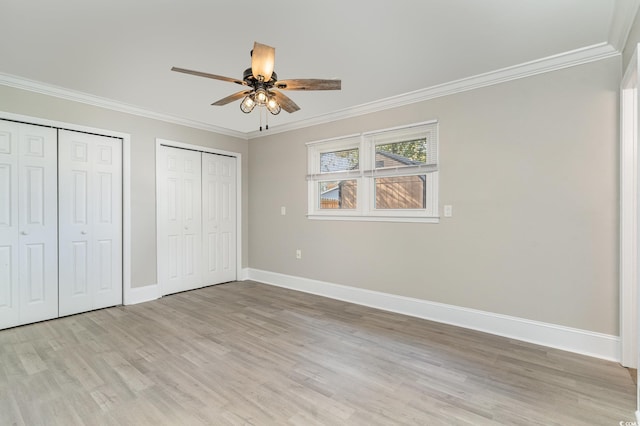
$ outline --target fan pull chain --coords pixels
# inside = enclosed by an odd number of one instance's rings
[[[268,119],[269,114],[267,112],[265,108],[263,112],[263,110],[261,107],[259,110],[260,121],[260,125],[259,130],[262,131],[263,131],[262,120],[263,122],[263,114],[262,114],[264,111],[265,119],[265,130],[269,130]]]

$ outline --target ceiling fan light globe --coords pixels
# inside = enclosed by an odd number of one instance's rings
[[[255,42],[252,52],[252,61],[251,66],[253,75],[257,80],[267,82],[271,80],[272,74],[274,69],[275,53],[275,48],[259,43]]]
[[[255,96],[255,100],[258,105],[264,105],[267,103],[268,97],[266,90],[265,91],[262,87],[256,91]]]
[[[249,113],[255,108],[256,104],[256,102],[250,97],[252,96],[246,96],[241,103],[240,106],[241,111],[245,113]]]
[[[271,99],[266,105],[267,109],[272,115],[276,115],[280,113],[281,111],[281,107],[275,100]]]

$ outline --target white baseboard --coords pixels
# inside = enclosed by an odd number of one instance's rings
[[[238,281],[245,281],[249,279],[249,268],[242,268],[240,272],[240,274],[238,278]]]
[[[126,289],[124,296],[124,305],[131,305],[145,302],[158,299],[161,297],[161,292],[159,284],[154,284],[141,287],[137,287]]]
[[[620,337],[520,318],[472,309],[352,287],[250,268],[247,273],[249,279],[263,283],[327,297],[366,306],[466,328],[590,356],[617,362],[620,362]]]

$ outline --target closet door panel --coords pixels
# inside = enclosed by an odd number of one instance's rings
[[[3,309],[12,308],[15,304],[13,299],[15,291],[11,284],[15,278],[14,269],[12,264],[13,260],[12,246],[8,244],[6,245],[0,245],[0,313]],[[13,323],[17,322],[17,316]]]
[[[12,327],[19,324],[19,259],[18,255],[19,247],[18,196],[18,124],[0,120],[0,328]]]
[[[115,305],[122,303],[122,188],[121,143],[119,139],[61,130],[59,143],[60,187],[60,315],[67,315]]]
[[[204,155],[203,160],[203,224],[205,243],[203,250],[203,258],[205,259],[204,272],[207,283],[211,284],[217,282],[216,274],[219,272],[218,257],[218,234],[217,230],[218,218],[218,205],[217,164],[208,157]]]
[[[12,197],[17,192],[13,190],[13,186],[16,180],[14,174],[16,168],[15,164],[11,164],[11,160],[7,159],[3,160],[0,153],[0,226],[5,227],[10,227],[12,216],[15,216],[11,209],[17,205]]]
[[[77,301],[84,298],[83,302],[88,306],[89,302],[90,293],[88,285],[89,279],[89,254],[88,241],[72,241],[70,245],[69,258],[69,263],[65,266],[66,272],[70,272],[70,274],[65,274],[65,279],[70,279],[69,283],[71,288],[71,296]]]
[[[56,129],[21,124],[19,137],[18,212],[20,233],[19,238],[19,249],[20,323],[23,324],[58,317],[58,258],[57,235],[57,135]]]
[[[91,310],[92,302],[92,295],[89,287],[90,255],[90,223],[89,218],[92,213],[92,206],[89,200],[89,194],[91,167],[89,156],[89,142],[71,132],[60,131],[59,140],[59,180],[60,184],[59,205],[60,293],[60,315],[66,315]]]
[[[92,273],[95,273],[96,281],[94,289],[92,310],[115,305],[122,303],[122,144],[120,139],[104,137],[96,137],[94,141],[93,173],[94,177],[93,200],[95,207],[93,214],[93,266]]]
[[[205,235],[206,241],[206,245],[204,248],[204,256],[206,259],[205,270],[205,274],[215,274],[218,269],[218,238],[217,234],[213,232],[209,232]],[[211,283],[215,283],[215,281],[208,281]],[[208,278],[211,280],[211,277]]]
[[[203,169],[203,224],[204,242],[202,251],[205,262],[204,267],[204,281],[206,285],[215,284],[236,280],[236,158],[207,153],[202,153]]]
[[[201,258],[201,173],[200,169],[201,165],[199,153],[186,152],[193,155],[188,155],[184,161],[183,194],[182,200],[184,213],[182,223],[184,228],[183,235],[183,239],[184,255],[182,260],[184,276],[183,280],[187,288],[196,288],[201,286],[201,276],[200,272]]]
[[[199,152],[175,148],[160,146],[158,154],[158,266],[159,281],[164,295],[197,288],[202,286],[201,260],[202,231],[201,156]]]

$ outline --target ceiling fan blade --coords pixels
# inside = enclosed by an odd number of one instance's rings
[[[300,107],[292,100],[287,96],[280,92],[275,90],[269,91],[275,96],[276,100],[280,105],[282,109],[289,113],[292,113],[296,111],[300,110]]]
[[[171,70],[173,71],[209,78],[224,81],[235,83],[241,85],[247,85],[247,83],[241,80],[236,79],[217,75],[203,72],[186,69],[176,67],[172,67]]]
[[[291,79],[287,80],[280,80],[275,83],[275,87],[282,90],[341,90],[341,80],[329,79]]]
[[[211,104],[211,105],[216,106],[221,106],[225,105],[242,98],[252,92],[252,90],[245,90],[233,94],[224,98],[221,99]]]
[[[275,54],[275,48],[256,42],[254,42],[254,47],[252,51],[252,60],[251,67],[253,76],[259,81],[262,75],[264,83],[270,80],[274,70]]]

